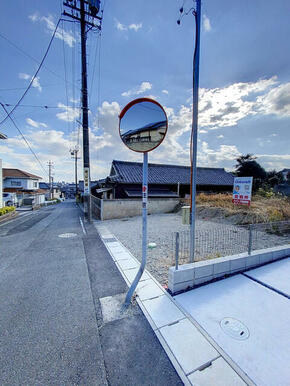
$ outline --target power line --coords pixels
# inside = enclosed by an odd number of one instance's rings
[[[64,22],[62,19],[62,30],[63,54],[64,69],[65,79],[65,87],[66,97],[67,107],[69,106],[68,99],[68,94],[67,77],[67,69],[66,64],[65,51],[64,34]],[[68,118],[67,120],[68,134],[70,131],[70,124]],[[69,114],[68,111],[68,107],[67,110],[67,119]]]
[[[16,124],[12,117],[11,116],[8,112],[5,106],[0,102],[0,103],[2,107],[5,111],[7,113],[7,117],[9,117],[13,124],[20,134],[31,152],[34,156],[39,164],[46,174],[48,174],[46,170],[43,165],[39,159],[36,154],[31,147],[28,141],[25,137],[21,130],[19,128]]]
[[[9,113],[7,111],[7,115],[0,123],[0,125],[4,123],[7,119],[9,116],[11,119],[11,116],[21,102],[24,98],[27,93],[31,87],[41,68],[46,58],[52,43],[54,38],[61,19],[59,19],[56,25],[55,29],[51,38],[49,44],[45,53],[42,59],[36,72],[32,78],[28,86],[22,96],[19,100],[15,106]]]
[[[5,40],[12,46],[20,52],[25,56],[27,57],[38,64],[40,64],[39,60],[38,60],[25,51],[20,47],[13,42],[2,34],[3,33],[0,33],[0,37]],[[64,81],[64,80],[61,75],[58,74],[54,71],[47,67],[48,66],[43,65],[43,69],[44,68],[52,74]],[[8,89],[7,90],[25,89],[25,87],[22,88]],[[41,86],[44,87],[48,87],[46,86]],[[65,19],[60,19],[63,20]],[[1,90],[3,90],[2,88]]]
[[[36,108],[53,109],[63,109],[63,107],[56,106],[40,105],[25,105],[19,104],[18,107],[23,107]],[[18,105],[6,103],[2,103],[7,107],[14,107]]]

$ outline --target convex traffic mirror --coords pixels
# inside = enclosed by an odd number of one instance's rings
[[[125,106],[120,115],[120,121],[119,126],[120,136],[124,144],[131,150],[144,153],[152,150],[159,146],[163,140],[166,134],[168,126],[168,122],[166,114],[162,106],[157,102],[152,99],[146,98],[140,98],[134,100]]]

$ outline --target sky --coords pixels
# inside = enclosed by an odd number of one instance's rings
[[[202,0],[202,14],[197,165],[207,167],[220,167],[233,171],[238,155],[252,153],[266,170],[290,168],[290,73],[289,26],[290,2],[286,0],[256,0],[232,1]],[[103,18],[101,31],[88,31],[87,43],[91,179],[105,178],[109,173],[112,160],[142,161],[142,155],[128,150],[120,140],[118,116],[123,107],[133,99],[146,96],[155,99],[164,107],[168,118],[168,132],[162,144],[149,154],[149,162],[188,165],[192,101],[192,63],[194,43],[194,18],[190,10],[195,3],[191,0],[102,0]],[[36,155],[37,160],[9,118],[0,125],[0,132],[5,133],[9,139],[0,141],[0,155],[4,167],[19,168],[48,180],[48,160],[54,161],[54,181],[74,181],[74,164],[69,151],[79,145],[79,173],[82,178],[82,136],[80,108],[81,79],[79,23],[60,21],[56,34],[42,66],[30,89],[11,116]],[[63,9],[61,0],[15,0],[1,2],[0,23],[0,102],[9,112],[21,97],[39,66]],[[180,24],[176,24],[181,6],[186,10]],[[8,116],[0,104],[0,122]]]

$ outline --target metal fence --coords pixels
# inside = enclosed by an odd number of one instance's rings
[[[195,237],[195,261],[204,260],[219,257],[232,255],[247,252],[250,254],[254,250],[283,245],[290,243],[290,221],[282,221],[277,222],[245,225],[239,226],[223,224],[205,229],[200,229],[196,228]],[[172,236],[172,241],[175,261],[175,265],[190,263],[190,230],[179,232],[175,232]]]

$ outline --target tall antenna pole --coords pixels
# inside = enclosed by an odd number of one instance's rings
[[[201,9],[201,0],[196,0],[196,10],[192,13],[194,13],[196,23],[195,44],[195,48],[193,62],[193,103],[192,126],[191,157],[191,213],[190,236],[190,262],[194,262],[195,246],[195,222],[196,200],[196,192],[197,170],[197,143],[198,121],[198,100],[199,78],[199,67],[200,45],[200,31]]]
[[[99,12],[100,0],[91,1],[93,0],[82,0],[71,2],[67,0],[64,3],[65,6],[71,9],[71,13],[64,11],[63,14],[79,21],[80,21],[81,31],[81,52],[82,74],[82,115],[83,137],[83,158],[84,184],[85,214],[86,214],[89,222],[91,222],[90,188],[90,166],[89,143],[88,107],[87,75],[86,48],[86,39],[87,35],[86,26],[88,25],[92,28],[101,29],[100,25],[95,24],[96,19],[100,21],[103,20],[96,14]]]

